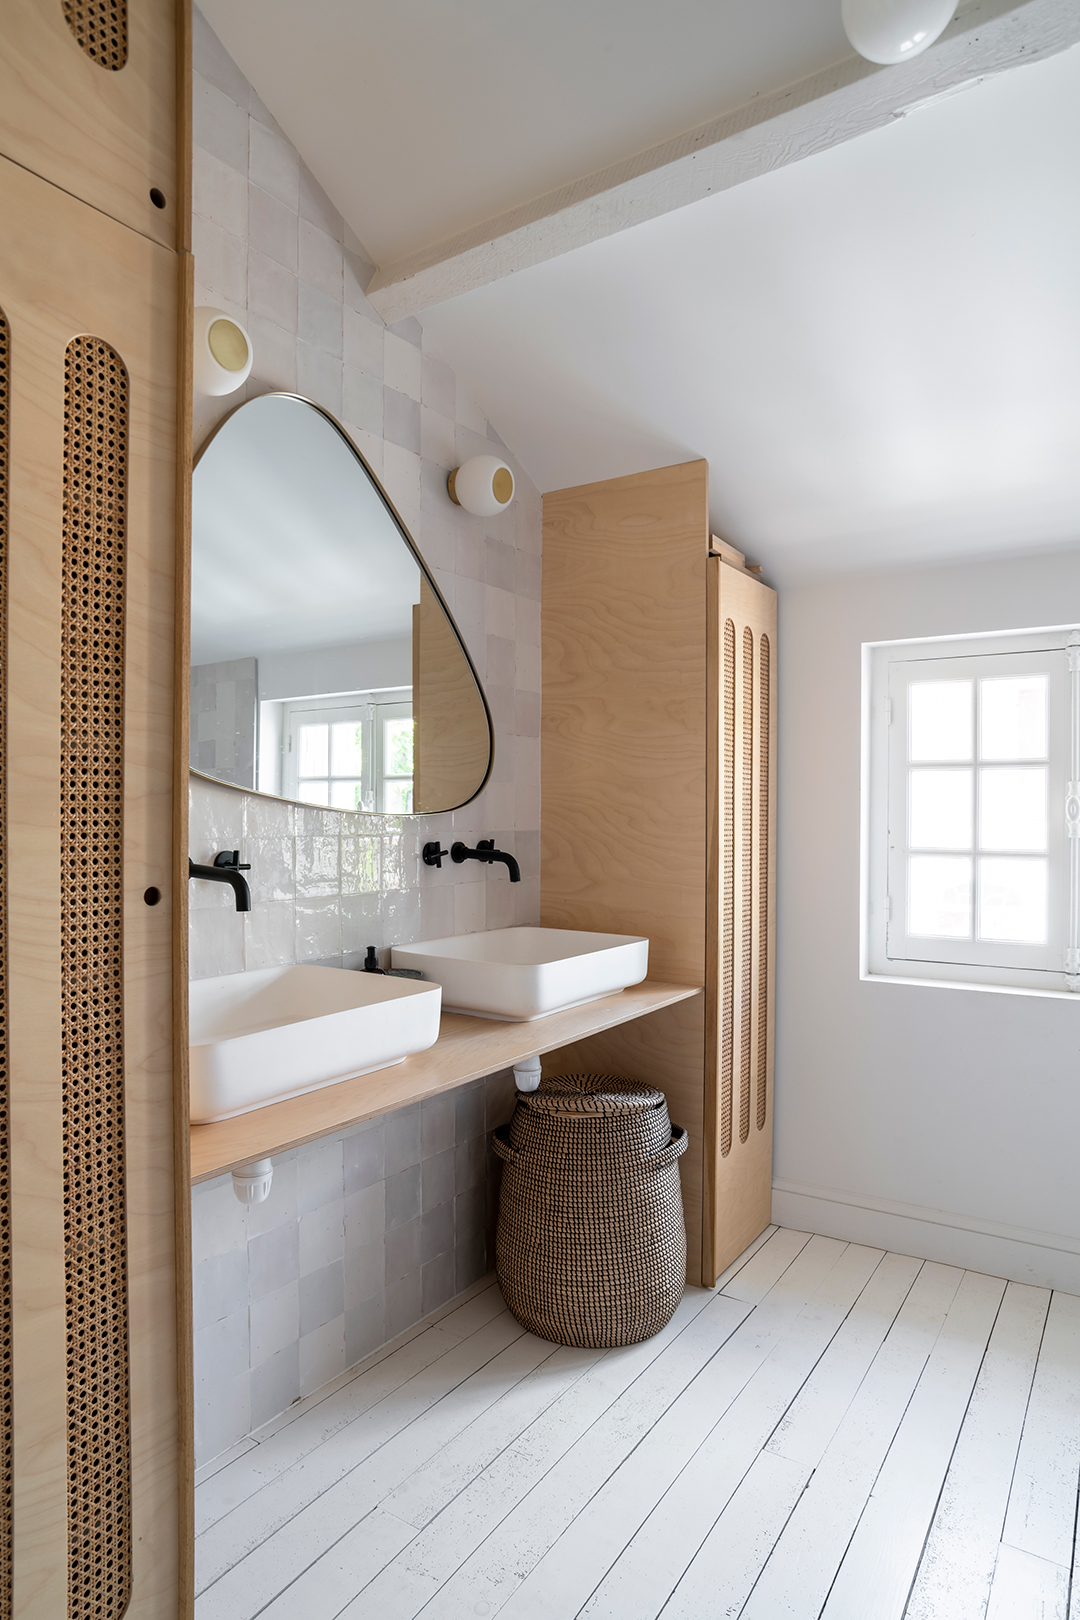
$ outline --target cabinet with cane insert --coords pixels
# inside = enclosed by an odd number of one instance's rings
[[[177,396],[186,185],[177,120],[177,36],[187,26],[167,0],[1,0],[0,49],[0,580],[2,591],[2,1019],[0,1023],[0,1595],[0,1620],[172,1620],[188,1601],[180,1578],[182,1431],[178,1396],[173,1027],[174,597],[181,424]]]
[[[665,1090],[672,1119],[688,1128],[691,1145],[681,1161],[690,1281],[709,1285],[770,1221],[775,922],[776,597],[733,549],[709,537],[707,465],[699,460],[544,496],[541,913],[545,925],[650,936],[650,977],[702,985],[702,994],[549,1055],[544,1072],[607,1071],[637,1077]]]

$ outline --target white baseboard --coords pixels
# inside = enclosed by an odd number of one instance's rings
[[[899,1252],[1015,1281],[1080,1294],[1080,1238],[1016,1227],[959,1214],[795,1182],[774,1181],[771,1218],[775,1224]]]

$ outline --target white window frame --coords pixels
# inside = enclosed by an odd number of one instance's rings
[[[1080,990],[1080,629],[1067,626],[996,634],[863,644],[861,978],[1011,993],[1075,997]],[[1049,813],[1050,915],[1047,947],[1004,946],[977,941],[912,941],[904,935],[906,865],[907,765],[906,681],[915,672],[928,679],[982,677],[1045,666],[1050,676]]]
[[[366,812],[382,812],[384,792],[381,719],[411,713],[411,688],[369,692],[311,696],[282,701],[282,796],[299,803],[314,803],[301,797],[297,764],[296,733],[300,724],[314,721],[328,723],[354,717],[364,726],[363,761],[361,780],[361,809]]]

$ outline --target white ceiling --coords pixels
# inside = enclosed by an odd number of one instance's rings
[[[586,174],[643,150],[852,55],[840,24],[840,0],[542,0],[199,0],[207,19],[379,265],[398,259]]]
[[[1049,60],[1013,71],[847,144],[504,279],[425,313],[423,322],[541,489],[552,489],[703,455],[709,461],[715,531],[767,565],[768,578],[783,585],[839,569],[884,567],[1080,544],[1080,47]]]

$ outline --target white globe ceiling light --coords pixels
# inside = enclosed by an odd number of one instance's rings
[[[889,65],[899,63],[919,54],[935,42],[948,25],[956,11],[958,0],[842,0],[842,20],[847,37],[857,52],[869,61]]]
[[[225,396],[239,389],[250,375],[253,362],[253,351],[248,333],[240,324],[221,310],[208,306],[199,306],[194,311],[193,352],[194,387],[197,393],[208,396]]]
[[[473,515],[485,517],[497,515],[508,507],[514,496],[514,479],[511,469],[496,456],[478,455],[465,462],[448,476],[447,487],[451,500]]]

